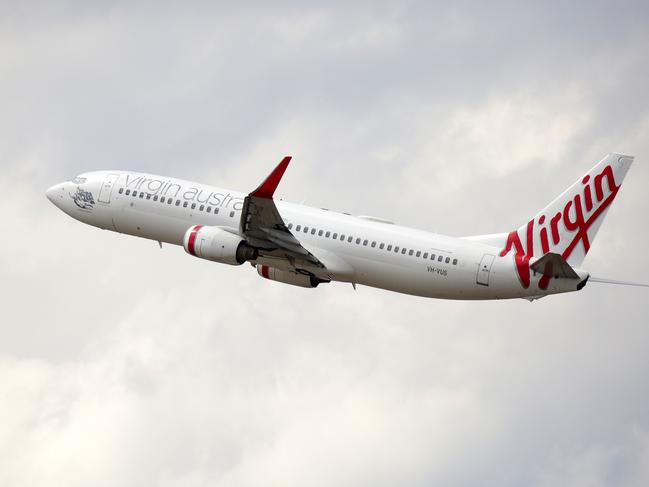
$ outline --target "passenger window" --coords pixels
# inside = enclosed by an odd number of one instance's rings
[[[303,231],[305,234],[308,233],[309,228],[306,226],[305,226],[303,230]]]
[[[195,209],[196,207],[196,203],[192,203],[191,208],[191,209]]]
[[[160,197],[160,201],[161,203],[165,203],[165,197]]]
[[[139,193],[139,198],[143,199],[144,195],[144,193],[142,192]]]
[[[208,212],[206,213],[211,213],[212,207],[208,206],[206,211]]]
[[[406,248],[403,248],[401,253],[405,255],[407,250]]]
[[[167,200],[167,204],[171,205],[173,202],[172,198],[168,198]]]
[[[380,243],[379,247],[380,249],[384,249],[384,243]]]
[[[323,230],[319,230],[318,232],[318,236],[322,236],[323,234]]]
[[[397,253],[399,252],[399,246],[395,246],[394,250],[396,254]]]
[[[151,194],[148,194],[147,192],[146,199],[149,200],[151,199]]]
[[[124,189],[122,188],[119,189],[119,194],[123,194]]]
[[[127,189],[125,194],[128,195],[130,195],[130,189]]]
[[[301,225],[297,225],[296,227],[296,231],[298,232],[301,231]]]
[[[446,257],[445,262],[445,263],[449,264],[447,263],[450,263],[450,257]]]
[[[235,215],[235,212],[233,211],[230,212],[230,216],[232,219]]]
[[[311,234],[314,235],[315,235],[316,231],[316,229],[314,228],[311,229]]]
[[[183,202],[183,207],[186,208],[187,208],[188,204],[188,202],[186,201]]]
[[[290,223],[289,222],[288,227],[289,230],[292,229],[293,225],[294,224]]]
[[[374,248],[376,247],[376,243],[378,242],[374,241],[371,243],[371,247]]]
[[[390,243],[387,247],[387,251],[391,251],[392,250],[392,246]]]
[[[205,207],[203,206],[205,205],[200,205],[199,210],[199,211],[203,211]]]
[[[176,201],[175,205],[178,206],[180,205],[180,200],[176,200]]]
[[[414,252],[413,248],[412,250],[411,248],[409,251],[409,256],[412,256]]]
[[[347,240],[348,240],[349,243],[351,243],[353,239],[352,235],[351,237],[350,235]]]
[[[416,253],[416,257],[420,257],[421,253],[421,251],[417,251]]]
[[[214,214],[218,214],[219,212],[219,208],[217,207],[215,208],[214,209]]]
[[[443,258],[443,257],[441,254],[438,258],[438,262],[442,262]]]
[[[339,234],[335,233],[332,235],[332,239],[336,240],[338,237],[338,235]]]
[[[431,260],[432,260],[434,261],[436,257],[436,256],[435,254],[431,254],[431,258],[430,256]]]
[[[367,246],[368,242],[367,238],[366,240],[363,241],[363,246]]]
[[[453,259],[452,263],[453,265],[457,265],[458,261],[458,259]]]
[[[423,255],[423,259],[427,259],[428,258],[428,254],[426,251]]]
[[[325,234],[325,237],[328,238],[329,238],[330,234],[330,233],[328,230]]]
[[[153,198],[154,201],[157,201],[158,200],[158,196],[156,195],[154,195]]]

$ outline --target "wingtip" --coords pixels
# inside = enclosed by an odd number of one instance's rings
[[[293,156],[285,156],[279,164],[275,168],[259,187],[249,195],[262,198],[272,199],[275,191],[280,182],[287,167]]]

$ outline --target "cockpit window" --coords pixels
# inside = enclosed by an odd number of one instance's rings
[[[86,182],[87,180],[87,178],[78,176],[71,181],[75,184],[82,184]]]

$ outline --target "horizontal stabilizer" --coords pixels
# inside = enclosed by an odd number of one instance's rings
[[[558,278],[560,277],[574,279],[579,279],[578,275],[570,265],[560,254],[549,252],[529,266],[533,271],[548,277]]]
[[[649,287],[649,284],[615,280],[598,278],[594,277],[590,277],[588,282],[594,282],[599,283],[619,285],[624,285],[640,287]]]

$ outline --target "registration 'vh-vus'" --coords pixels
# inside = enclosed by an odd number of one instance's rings
[[[47,197],[60,209],[77,220],[103,229],[182,246],[191,256],[223,264],[238,265],[248,262],[266,279],[308,288],[335,281],[369,286],[418,296],[452,299],[491,299],[522,298],[533,300],[547,295],[581,290],[589,281],[635,285],[631,283],[593,278],[582,264],[633,160],[630,156],[611,153],[521,227],[507,233],[462,237],[451,237],[400,226],[376,217],[350,215],[276,200],[274,194],[291,158],[286,156],[262,183],[250,193],[242,193],[178,179],[127,171],[100,171],[83,174],[47,189]]]

